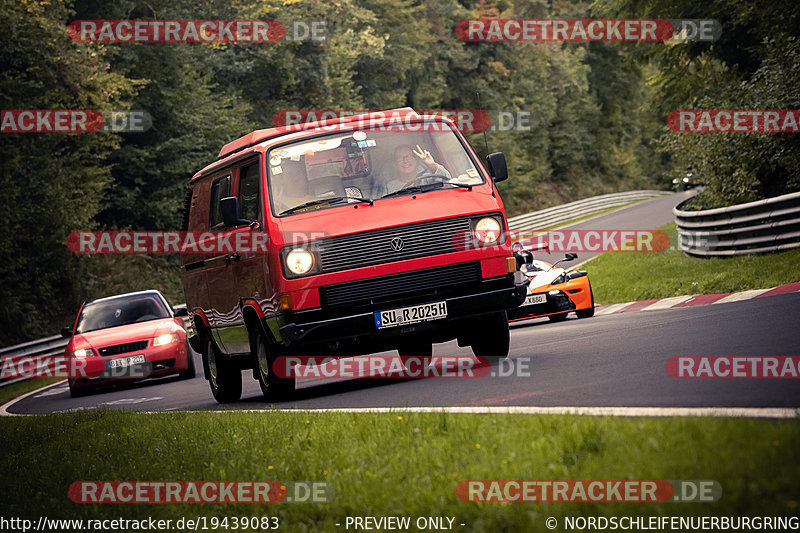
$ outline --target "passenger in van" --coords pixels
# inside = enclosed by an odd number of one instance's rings
[[[372,198],[376,199],[399,190],[422,176],[435,174],[450,179],[450,173],[441,165],[436,162],[428,150],[424,150],[417,144],[416,149],[409,145],[400,145],[395,148],[393,161],[390,170],[376,180],[373,190]]]
[[[278,175],[273,174],[273,185],[272,189],[274,196],[274,203],[277,215],[287,210],[315,199],[308,191],[308,181],[304,162],[285,159],[280,166],[282,172]]]

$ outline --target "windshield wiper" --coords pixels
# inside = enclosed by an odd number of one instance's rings
[[[460,188],[465,188],[471,191],[473,187],[473,185],[449,181],[450,178],[441,174],[430,174],[428,175],[424,175],[411,182],[414,183],[419,180],[431,178],[445,178],[441,181],[434,181],[426,184],[414,185],[409,185],[400,189],[399,190],[382,196],[381,198],[385,198],[404,194],[408,194],[418,192],[424,192],[430,190],[441,188],[446,185],[451,185]]]
[[[386,198],[394,196],[413,193],[418,192],[426,192],[424,191],[441,188],[445,182],[439,181],[421,185],[410,185],[402,188],[394,192],[381,196],[381,198]]]
[[[448,182],[444,182],[444,184],[449,185],[450,185],[461,188],[465,188],[471,191],[474,186],[475,185],[469,184],[465,184],[457,182],[449,181]]]
[[[355,200],[360,203],[368,203],[373,206],[373,202],[371,199],[365,198],[347,197],[338,196],[310,201],[293,207],[278,214],[283,215],[288,214],[307,208],[328,203],[336,203],[347,200]]]

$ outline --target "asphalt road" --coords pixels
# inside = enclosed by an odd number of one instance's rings
[[[280,408],[334,408],[435,406],[740,407],[800,407],[800,381],[793,379],[674,379],[667,374],[666,362],[672,356],[800,356],[800,330],[797,326],[800,292],[723,304],[615,314],[552,323],[543,318],[512,324],[510,359],[483,371],[494,375],[481,378],[428,378],[409,380],[365,379],[303,379],[293,400],[276,404]],[[10,413],[29,414],[102,407],[145,411],[164,410],[269,409],[249,371],[243,374],[244,390],[241,402],[219,406],[213,399],[201,372],[192,380],[165,379],[142,382],[113,388],[85,397],[70,399],[66,382],[34,394],[8,408]],[[686,194],[680,194],[649,201],[574,225],[581,229],[653,229],[671,221],[670,209]],[[471,350],[452,343],[435,345],[434,355],[471,355]],[[199,355],[195,354],[197,368],[201,368]]]
[[[674,221],[672,208],[681,202],[696,194],[696,190],[691,190],[660,197],[637,203],[625,208],[558,228],[560,230],[647,230],[656,229]],[[577,260],[560,262],[559,267],[567,268],[587,260],[600,254],[600,252],[579,252]],[[534,252],[534,258],[553,263],[565,257],[563,253],[556,253]]]
[[[513,371],[512,376],[456,379],[429,378],[410,380],[361,379],[304,381],[294,400],[274,405],[283,408],[337,408],[431,406],[529,406],[708,407],[800,407],[800,382],[796,379],[676,379],[668,376],[665,364],[670,357],[687,355],[800,356],[800,334],[796,318],[800,309],[800,292],[724,304],[615,314],[555,323],[540,319],[512,324],[511,353],[507,363],[487,369],[496,373]],[[102,407],[137,410],[167,410],[260,409],[269,407],[249,373],[245,373],[243,401],[221,407],[213,400],[206,381],[199,375],[191,380],[168,379],[131,385],[80,398],[70,398],[65,384],[37,393],[10,407],[9,412],[27,414]],[[436,345],[434,355],[469,355],[471,351],[451,343]]]

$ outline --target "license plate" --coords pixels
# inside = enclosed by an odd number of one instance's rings
[[[144,354],[137,355],[121,358],[114,359],[107,361],[107,368],[116,368],[130,366],[136,364],[145,363],[145,358]]]
[[[547,302],[546,294],[534,294],[527,296],[523,304],[524,305],[533,305],[545,303]]]
[[[438,302],[406,307],[383,311],[375,312],[374,316],[376,327],[380,329],[439,319],[446,318],[447,314],[446,301]]]

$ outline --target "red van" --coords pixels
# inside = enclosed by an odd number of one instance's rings
[[[281,128],[258,130],[224,146],[217,160],[194,175],[187,191],[184,229],[220,236],[243,232],[263,236],[263,253],[182,254],[182,281],[196,334],[189,340],[202,357],[204,374],[218,403],[240,399],[242,370],[251,369],[265,396],[278,399],[294,391],[294,380],[279,376],[272,368],[276,358],[287,355],[354,356],[396,349],[402,355],[431,355],[432,344],[458,339],[459,346],[471,346],[475,355],[505,357],[510,349],[507,312],[525,299],[526,283],[516,270],[505,213],[495,183],[508,178],[503,153],[488,155],[488,172],[452,121],[442,117],[422,116],[407,108]]]

